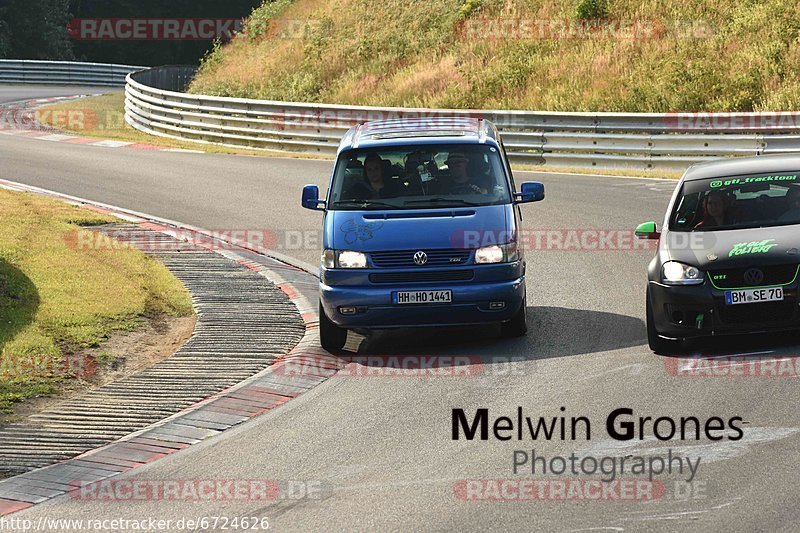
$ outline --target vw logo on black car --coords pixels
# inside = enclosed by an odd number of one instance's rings
[[[744,281],[751,285],[760,285],[764,281],[765,277],[764,273],[761,269],[755,268],[751,268],[744,273]]]
[[[413,259],[415,264],[421,266],[426,264],[428,260],[428,257],[426,253],[422,251],[419,251],[414,254]]]

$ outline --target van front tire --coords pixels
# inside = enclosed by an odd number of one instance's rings
[[[332,354],[336,354],[342,351],[347,339],[347,330],[338,326],[328,318],[321,303],[319,304],[320,341],[322,348]]]
[[[527,307],[524,299],[523,302],[519,310],[510,321],[501,324],[501,334],[505,337],[518,337],[525,336],[528,330],[526,318],[526,311]]]

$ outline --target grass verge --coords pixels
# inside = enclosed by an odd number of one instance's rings
[[[102,359],[88,361],[74,355],[98,346],[113,332],[135,330],[142,325],[145,317],[158,315],[191,316],[193,312],[191,297],[183,285],[159,262],[134,249],[79,249],[75,244],[82,226],[118,222],[118,220],[92,211],[30,194],[0,189],[0,284],[0,412],[9,412],[13,404],[31,397],[56,393],[59,383],[80,373],[88,365],[108,363]]]
[[[520,164],[522,165],[513,165],[514,171],[537,172],[559,174],[580,174],[610,176],[611,177],[618,176],[634,178],[646,178],[676,180],[680,179],[684,171],[673,171],[651,170],[645,171],[622,169],[571,168],[567,167],[563,168],[547,166],[541,166]]]

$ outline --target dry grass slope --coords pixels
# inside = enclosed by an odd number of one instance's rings
[[[789,110],[800,108],[800,4],[793,0],[533,0],[427,0],[423,3],[404,0],[277,0],[255,9],[249,21],[247,33],[208,54],[191,91],[215,95],[331,103],[468,108],[501,108],[576,111],[619,111],[640,112]],[[500,34],[486,25],[489,21],[563,21],[605,11],[612,21],[636,23],[655,30],[649,38],[588,38],[534,39],[474,38],[475,33],[495,37]]]

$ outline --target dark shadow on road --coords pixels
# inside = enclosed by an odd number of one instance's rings
[[[37,311],[39,304],[39,297],[37,289],[31,280],[20,270],[0,257],[0,354],[7,342],[13,338],[15,334],[31,322]]]
[[[682,352],[671,357],[678,357],[717,358],[729,356],[733,357],[746,356],[770,358],[775,356],[790,357],[800,357],[800,332],[781,332],[779,333],[769,333],[716,337],[692,341]]]
[[[420,328],[376,331],[369,335],[360,346],[358,355],[458,355],[479,356],[487,362],[496,357],[512,357],[516,359],[535,360],[595,353],[642,345],[646,342],[646,329],[643,320],[634,317],[604,312],[556,307],[528,307],[528,333],[526,337],[514,338],[504,338],[499,335],[499,328],[493,325],[450,328]]]

